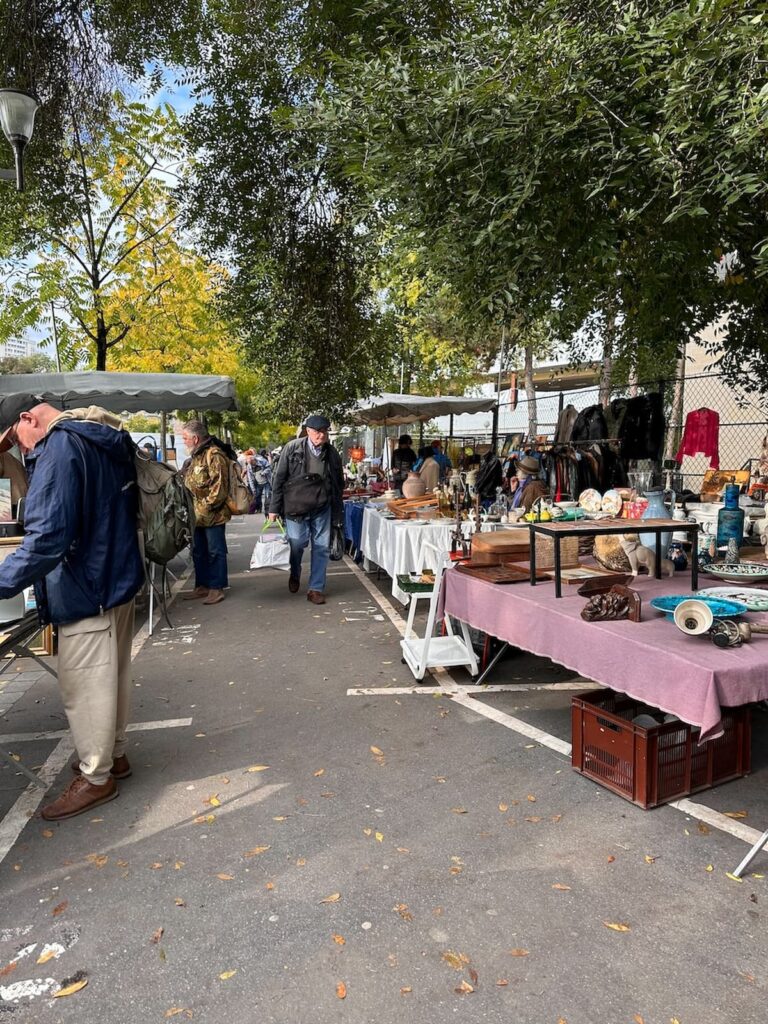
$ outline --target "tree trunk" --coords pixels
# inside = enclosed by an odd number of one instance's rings
[[[107,354],[108,349],[107,338],[108,334],[103,312],[98,308],[96,316],[96,331],[97,335],[96,348],[97,349],[96,370],[102,371],[106,370]]]
[[[528,408],[528,434],[530,443],[535,443],[536,436],[538,432],[538,426],[537,407],[535,389],[533,375],[533,346],[529,344],[525,346],[524,355],[524,383]]]
[[[671,460],[675,457],[681,436],[684,400],[686,361],[686,346],[683,345],[676,367],[675,382],[668,422],[664,453],[664,460]]]
[[[639,383],[638,378],[637,350],[636,347],[632,357],[628,380],[628,393],[631,398],[637,397],[638,393],[638,387]]]
[[[603,343],[602,364],[599,383],[598,400],[602,408],[607,408],[610,401],[613,364],[613,356],[615,333],[615,316],[613,307],[610,307],[606,318],[605,334]]]

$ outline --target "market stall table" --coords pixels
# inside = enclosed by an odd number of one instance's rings
[[[360,543],[360,548],[367,561],[383,568],[392,579],[392,594],[400,603],[407,604],[410,597],[397,586],[397,575],[415,572],[422,564],[422,549],[427,542],[443,552],[451,549],[451,537],[455,524],[453,520],[406,520],[385,518],[377,509],[366,507],[363,516]],[[431,551],[427,549],[424,565],[433,570],[437,568],[437,563]],[[467,537],[471,530],[471,523],[463,523],[463,531]]]
[[[759,638],[738,648],[718,649],[705,637],[686,636],[648,603],[654,596],[691,592],[691,580],[687,571],[661,582],[643,575],[632,585],[643,597],[642,619],[638,624],[627,620],[586,622],[579,617],[586,600],[573,591],[557,600],[554,585],[495,585],[451,569],[443,575],[443,610],[459,620],[522,649],[546,657],[594,681],[665,711],[700,729],[702,742],[722,734],[721,707],[734,707],[768,698],[768,638]],[[766,621],[766,616],[749,614],[749,621]]]

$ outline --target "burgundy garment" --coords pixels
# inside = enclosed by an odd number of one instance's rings
[[[684,455],[692,456],[700,453],[710,458],[710,468],[719,469],[719,415],[716,411],[705,408],[690,411],[686,418],[683,436],[680,447],[674,460],[680,464]]]

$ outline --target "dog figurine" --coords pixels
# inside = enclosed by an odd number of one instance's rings
[[[641,544],[638,534],[628,533],[619,536],[619,544],[625,553],[630,564],[632,575],[637,577],[640,567],[645,567],[649,576],[654,577],[656,570],[656,555],[655,551]],[[661,568],[662,574],[672,577],[675,571],[673,563],[667,558],[662,558]]]

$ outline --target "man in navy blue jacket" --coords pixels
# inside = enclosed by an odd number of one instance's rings
[[[0,452],[17,443],[24,454],[30,481],[24,512],[25,536],[19,548],[0,565],[0,598],[7,598],[34,584],[40,620],[58,626],[58,676],[62,697],[79,760],[72,765],[77,776],[58,799],[43,809],[42,818],[55,821],[82,813],[118,796],[115,778],[126,778],[131,772],[125,753],[130,696],[130,672],[134,599],[145,578],[137,541],[136,476],[128,434],[97,421],[63,418],[60,411],[32,395],[9,397],[0,401]]]

